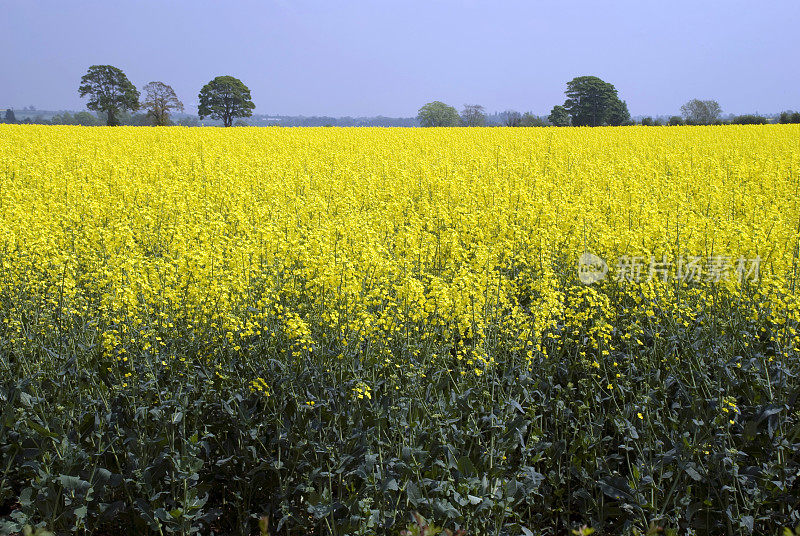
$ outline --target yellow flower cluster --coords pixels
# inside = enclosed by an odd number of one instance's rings
[[[732,397],[724,397],[723,402],[721,406],[721,410],[725,413],[729,413],[731,412],[735,413],[739,413],[739,410],[734,398]]]
[[[671,285],[657,279],[631,289],[626,308],[613,308],[600,286],[575,287],[577,258],[584,251],[595,252],[611,265],[621,256],[728,255],[762,259],[760,289],[766,307],[744,313],[764,316],[785,330],[784,345],[799,347],[800,300],[793,285],[800,217],[800,127],[795,125],[661,128],[477,129],[88,128],[0,125],[0,292],[8,296],[35,297],[46,312],[42,329],[55,330],[68,319],[98,329],[101,353],[119,360],[132,350],[178,354],[169,341],[196,333],[208,340],[203,358],[214,360],[260,341],[294,359],[312,356],[334,359],[346,352],[379,363],[406,364],[423,355],[445,360],[462,374],[479,375],[493,365],[496,351],[509,352],[524,360],[546,359],[544,344],[579,343],[589,371],[612,350],[612,326],[624,321],[631,326],[621,337],[626,344],[641,346],[645,324],[656,312],[688,327],[697,313],[686,300],[657,311],[654,296],[671,292]],[[24,352],[32,336],[22,320],[21,305],[12,303],[3,320],[17,350]],[[732,278],[719,282],[735,293],[738,283]],[[253,388],[266,392],[266,385],[256,381]],[[699,300],[714,300],[700,291]]]
[[[356,386],[351,389],[355,397],[359,399],[365,399],[363,398],[371,399],[372,397],[371,392],[371,388],[367,384],[363,382],[359,382]]]
[[[257,392],[266,396],[270,396],[269,386],[264,378],[259,377],[251,382],[251,389],[253,392]]]

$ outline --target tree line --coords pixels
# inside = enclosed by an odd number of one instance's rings
[[[621,100],[615,87],[595,76],[580,76],[567,83],[565,104],[554,106],[546,118],[536,116],[529,112],[524,114],[513,110],[507,110],[501,114],[501,125],[511,127],[538,126],[613,126],[637,124],[632,120],[625,101]],[[766,117],[750,114],[736,116],[727,121],[722,119],[722,109],[717,101],[694,99],[681,106],[681,115],[675,115],[666,120],[644,116],[638,124],[645,126],[676,125],[765,124],[769,122]],[[465,105],[461,113],[451,106],[439,101],[426,104],[418,110],[418,120],[422,127],[452,127],[461,126],[474,127],[487,126],[487,116],[483,107],[475,104]],[[778,123],[800,123],[800,112],[787,111],[780,114]]]
[[[77,92],[81,98],[88,98],[87,109],[96,112],[98,119],[104,120],[106,126],[116,126],[120,124],[120,117],[128,113],[142,109],[146,111],[142,124],[164,126],[172,124],[169,116],[174,112],[183,112],[184,106],[171,86],[161,81],[150,82],[143,87],[144,97],[121,69],[111,65],[92,65],[82,78]],[[254,108],[249,88],[240,80],[232,76],[218,76],[202,87],[198,96],[199,100],[198,114],[201,119],[208,117],[222,121],[225,127],[231,126],[236,117],[250,117]],[[88,112],[79,112],[73,116],[67,112],[62,116],[53,117],[58,123],[91,125],[99,123]],[[6,110],[5,122],[13,123],[17,122],[13,110]]]
[[[151,81],[143,87],[144,97],[120,68],[109,65],[92,65],[82,78],[78,91],[80,98],[88,98],[87,109],[98,113],[79,112],[73,115],[65,112],[46,122],[54,124],[96,125],[104,123],[109,126],[119,125],[124,116],[127,124],[164,126],[174,124],[170,116],[175,112],[183,112],[184,106],[171,86],[161,81]],[[549,115],[545,117],[509,110],[496,115],[500,125],[512,127],[556,126],[615,126],[636,124],[631,118],[626,102],[620,99],[616,87],[595,76],[579,76],[567,83],[564,103],[553,107]],[[198,113],[201,120],[207,117],[221,121],[225,127],[232,126],[237,118],[251,117],[254,106],[249,89],[240,79],[228,75],[215,77],[200,89]],[[638,124],[646,126],[673,125],[761,124],[769,123],[767,117],[751,114],[737,116],[727,121],[722,120],[722,109],[717,101],[694,99],[681,106],[681,115],[675,115],[666,120],[644,116]],[[417,116],[418,124],[424,127],[487,126],[489,122],[484,107],[476,104],[466,104],[460,114],[453,106],[435,100],[419,108]],[[800,112],[784,111],[778,118],[778,123],[800,123]],[[18,122],[12,109],[5,112],[4,123]],[[197,126],[196,119],[185,119],[180,124]],[[129,112],[144,110],[144,114],[129,117]]]
[[[110,65],[93,65],[82,78],[78,91],[81,98],[88,97],[87,109],[105,113],[107,126],[114,126],[120,124],[117,117],[120,112],[144,108],[155,126],[168,126],[170,114],[175,111],[183,111],[184,105],[178,98],[172,87],[160,81],[151,82],[144,86],[145,98],[140,103],[140,94],[121,69]],[[207,117],[222,120],[226,127],[231,126],[235,117],[249,117],[255,107],[252,101],[249,88],[240,80],[231,76],[217,76],[200,89],[198,113],[201,119]]]

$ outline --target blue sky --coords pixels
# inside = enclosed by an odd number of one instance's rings
[[[467,103],[482,104],[489,111],[512,109],[544,114],[564,100],[565,83],[576,75],[593,74],[613,83],[633,114],[674,114],[691,97],[718,99],[725,113],[773,112],[800,108],[800,71],[796,57],[800,51],[800,2],[790,0],[763,1],[612,1],[529,1],[411,0],[400,1],[232,0],[96,0],[5,0],[0,7],[3,28],[0,37],[0,108],[33,105],[41,109],[83,109],[77,90],[80,77],[91,64],[113,64],[123,69],[138,88],[155,79],[171,84],[190,110],[196,105],[199,88],[216,75],[228,74],[241,78],[250,88],[259,114],[413,116],[423,103],[439,99],[460,108]]]

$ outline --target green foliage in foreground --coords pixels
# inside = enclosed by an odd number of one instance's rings
[[[671,318],[668,306],[674,296],[645,304],[656,313],[618,321],[613,336],[619,350],[595,359],[586,345],[591,313],[582,328],[556,331],[547,353],[528,366],[523,356],[493,348],[497,364],[478,376],[453,358],[449,369],[429,351],[413,356],[419,340],[394,349],[395,361],[375,363],[370,340],[355,348],[318,348],[291,358],[280,335],[252,338],[241,345],[207,345],[213,334],[175,319],[175,329],[164,333],[164,350],[127,349],[139,379],[131,380],[97,346],[98,327],[87,319],[61,319],[59,331],[44,329],[53,310],[44,298],[19,292],[0,297],[0,327],[12,315],[23,320],[30,339],[26,348],[10,347],[0,331],[0,534],[20,530],[29,523],[63,534],[258,534],[260,519],[269,519],[271,534],[401,534],[413,511],[452,533],[513,535],[568,534],[585,524],[600,534],[647,534],[658,525],[689,534],[773,534],[800,523],[800,422],[797,354],[782,345],[787,327],[738,313],[754,305],[716,289],[710,303],[701,294],[681,293],[679,297],[697,308],[698,318],[687,326]],[[454,355],[470,356],[471,340],[462,338],[437,342]],[[625,309],[629,294],[603,282],[611,307]],[[631,322],[644,325],[644,336],[628,344],[622,339]],[[270,396],[248,388],[253,375],[268,379]],[[186,358],[163,366],[162,359],[176,353]],[[371,396],[357,397],[364,384]]]

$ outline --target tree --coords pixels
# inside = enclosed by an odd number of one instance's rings
[[[704,100],[694,99],[681,106],[681,113],[687,124],[696,125],[706,125],[713,124],[718,121],[721,114],[721,109],[717,101],[711,100]]]
[[[800,123],[800,112],[785,111],[780,114],[779,119],[779,123],[784,124]]]
[[[17,122],[13,109],[7,109],[5,113],[5,121],[3,122],[13,124]]]
[[[608,108],[606,116],[606,124],[613,126],[619,126],[629,124],[631,123],[630,113],[629,113],[626,102],[621,100],[615,96]]]
[[[643,117],[640,124],[643,126],[653,126],[654,122],[653,118],[648,116],[649,117]]]
[[[195,117],[190,116],[188,117],[183,117],[178,121],[178,125],[186,127],[195,127],[200,126],[199,120]]]
[[[509,127],[517,127],[521,126],[522,120],[522,113],[512,110],[505,110],[501,115],[502,125]]]
[[[486,125],[486,117],[484,107],[480,105],[475,104],[473,105],[465,105],[461,115],[461,119],[464,126],[471,127],[482,127]]]
[[[458,126],[460,122],[460,118],[455,108],[439,101],[435,101],[425,105],[419,109],[417,117],[421,126],[426,127],[453,127]]]
[[[99,122],[98,118],[94,115],[90,113],[85,111],[81,111],[74,114],[73,118],[75,125],[92,126],[98,126]]]
[[[88,95],[90,99],[86,106],[90,110],[106,113],[108,127],[120,124],[117,115],[122,111],[139,109],[139,92],[120,69],[110,65],[94,65],[89,68],[87,74],[82,77],[78,95],[82,98]]]
[[[684,124],[684,122],[681,116],[671,116],[668,121],[668,125],[673,126],[679,126]]]
[[[74,118],[69,112],[66,111],[61,114],[55,114],[51,120],[52,124],[57,125],[72,125],[76,124]]]
[[[571,117],[573,126],[598,126],[606,124],[622,124],[628,120],[627,107],[624,102],[619,100],[616,88],[612,84],[605,82],[596,76],[580,76],[567,83],[567,89],[565,93],[567,97],[564,106]]]
[[[553,125],[558,127],[569,126],[570,124],[570,115],[567,109],[563,106],[556,105],[553,108],[549,116],[548,117],[548,121]]]
[[[527,111],[522,117],[520,126],[525,127],[542,127],[546,125],[543,119]]]
[[[93,126],[97,126],[101,123],[96,116],[88,112],[84,111],[78,112],[73,115],[66,111],[62,113],[54,115],[51,120],[51,123],[55,125],[74,125]]]
[[[231,76],[218,76],[203,87],[199,94],[199,101],[198,114],[201,120],[208,116],[214,119],[222,120],[225,127],[230,127],[233,123],[233,119],[239,117],[250,117],[255,106],[251,99],[250,89],[240,80]]]
[[[762,116],[751,114],[746,114],[744,115],[740,115],[735,117],[731,120],[731,124],[747,125],[766,124],[768,123],[767,118]]]
[[[115,115],[114,120],[116,125],[127,125],[130,123],[131,115],[128,111],[120,111]],[[98,120],[100,124],[108,124],[108,115],[104,112],[101,111],[96,113]]]
[[[146,109],[148,115],[156,126],[165,126],[170,123],[169,116],[172,111],[184,111],[184,104],[179,100],[172,87],[160,81],[153,81],[144,86],[145,99],[142,103],[142,107]]]

